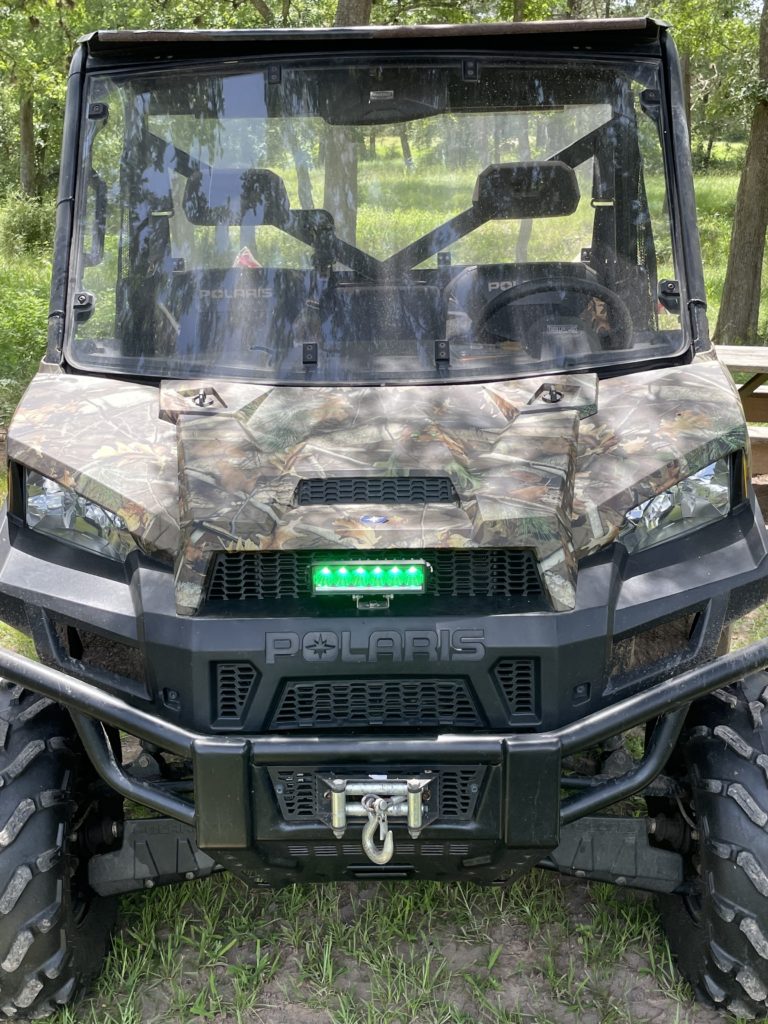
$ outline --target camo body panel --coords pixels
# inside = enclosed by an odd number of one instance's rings
[[[159,388],[108,379],[42,372],[33,379],[22,398],[10,426],[7,445],[9,457],[71,488],[121,516],[140,545],[150,554],[173,560],[179,545],[178,503],[178,463],[175,427],[158,417]]]
[[[39,374],[27,390],[9,430],[9,456],[73,488],[122,516],[139,544],[149,553],[174,562],[178,612],[189,615],[199,609],[209,562],[215,551],[303,549],[376,550],[434,547],[525,547],[534,549],[555,610],[574,607],[578,558],[615,540],[628,509],[719,457],[748,445],[739,397],[728,374],[716,360],[704,358],[688,366],[630,374],[600,382],[590,374],[482,384],[384,387],[276,387],[210,380],[165,383],[160,387],[64,374]],[[448,475],[458,495],[458,504],[296,506],[294,493],[301,478],[368,476]],[[544,383],[554,383],[563,397],[553,404],[545,401]],[[367,514],[386,514],[388,522],[371,526],[360,521]]]
[[[601,381],[599,413],[581,423],[574,494],[573,540],[579,558],[615,541],[628,510],[729,453],[749,448],[749,437],[738,392],[729,373],[717,359],[703,358],[689,366],[644,372]]]

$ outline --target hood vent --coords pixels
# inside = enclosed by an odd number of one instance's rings
[[[337,504],[413,504],[446,503],[458,504],[458,497],[449,477],[407,476],[403,477],[354,477],[305,479],[300,481],[296,491],[295,502],[298,506]]]

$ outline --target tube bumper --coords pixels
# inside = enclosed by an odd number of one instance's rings
[[[214,736],[199,734],[157,718],[88,683],[4,649],[0,651],[0,675],[68,707],[96,768],[111,786],[128,797],[196,828],[198,846],[249,880],[280,882],[342,876],[337,869],[323,867],[306,841],[328,839],[328,829],[320,823],[293,824],[282,820],[267,792],[269,771],[292,767],[308,774],[338,766],[349,772],[387,771],[391,765],[410,772],[456,765],[481,765],[485,771],[483,792],[472,820],[460,825],[435,824],[429,837],[448,839],[472,839],[461,864],[448,857],[434,877],[459,875],[489,880],[533,865],[558,845],[560,826],[642,790],[664,766],[682,725],[687,704],[705,694],[765,668],[768,664],[768,639],[676,676],[562,728],[542,733],[437,734],[413,738],[391,735],[366,737]],[[641,765],[625,775],[561,801],[560,759],[651,719],[659,719]],[[116,727],[193,762],[194,802],[127,775],[113,757],[103,725]],[[298,866],[297,842],[311,852],[301,872]],[[396,862],[383,877],[408,877],[391,872],[401,866]],[[350,877],[363,877],[361,867]]]

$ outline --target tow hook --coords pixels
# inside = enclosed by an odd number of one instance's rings
[[[405,818],[410,838],[417,839],[422,829],[423,815],[423,798],[428,795],[427,787],[432,780],[428,778],[414,778],[406,780],[376,779],[371,778],[351,780],[335,778],[327,780],[331,805],[331,825],[335,838],[340,839],[345,835],[349,817],[368,817],[362,832],[362,848],[367,857],[375,864],[383,865],[389,863],[394,854],[394,834],[390,828],[390,818]],[[357,801],[350,801],[348,797],[360,797]]]
[[[394,851],[394,836],[388,825],[388,813],[393,805],[392,801],[369,794],[362,798],[361,803],[368,813],[368,822],[364,825],[362,835],[362,847],[364,852],[373,863],[382,865],[388,863],[392,858]],[[377,829],[383,845],[381,849],[377,849],[374,838]]]

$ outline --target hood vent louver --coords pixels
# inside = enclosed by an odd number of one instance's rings
[[[334,504],[416,504],[447,503],[458,504],[458,497],[449,477],[427,476],[404,476],[400,477],[353,477],[304,479],[299,482],[295,496],[295,505],[300,506]]]

